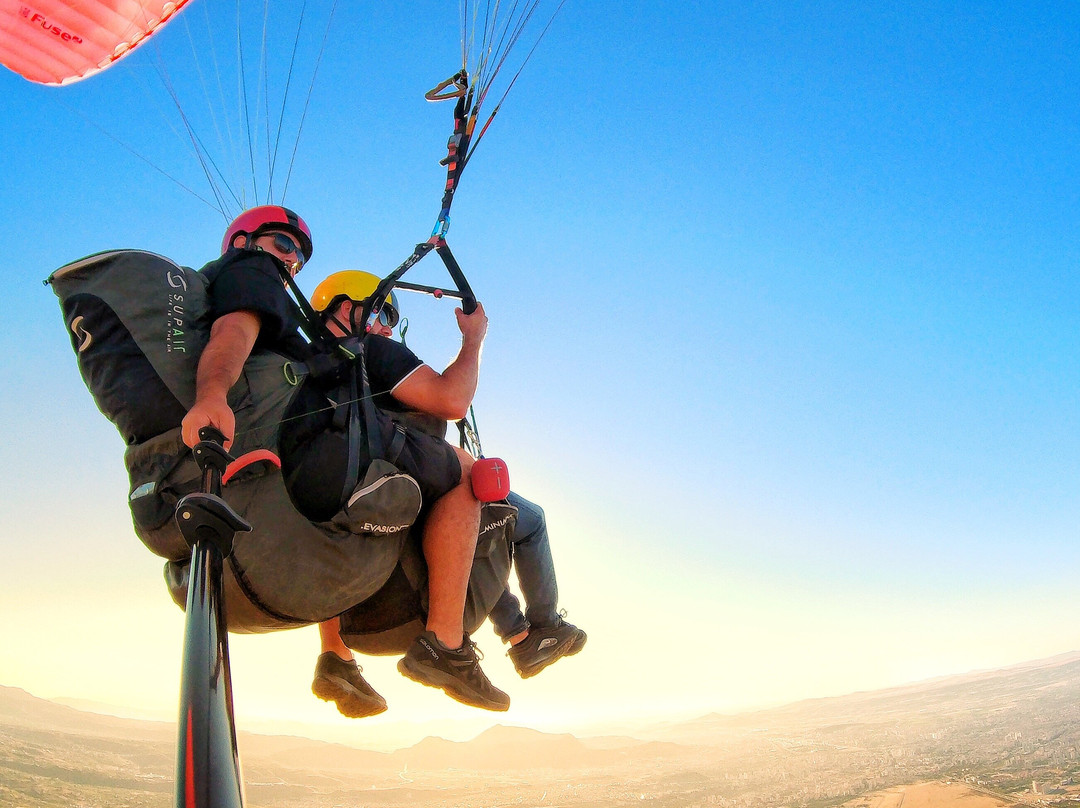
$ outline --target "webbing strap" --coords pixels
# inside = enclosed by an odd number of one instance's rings
[[[395,433],[392,439],[390,446],[387,451],[385,459],[390,463],[396,465],[399,457],[404,446],[406,437],[406,429],[401,423],[395,423]]]
[[[383,457],[384,449],[381,432],[378,427],[378,422],[367,370],[365,346],[361,340],[355,365],[361,386],[361,398],[360,402],[363,413],[364,431],[368,437],[368,445],[371,457]]]
[[[349,378],[350,397],[349,395],[347,432],[348,440],[348,451],[346,471],[344,478],[340,502],[347,502],[360,480],[361,450],[362,443],[360,432],[361,423],[360,412],[361,404],[356,401],[356,379],[357,373],[353,372]],[[367,436],[369,445],[372,438],[370,432]],[[362,355],[358,361],[363,362]]]
[[[327,352],[332,352],[337,340],[327,328],[306,297],[296,284],[292,275],[280,260],[277,263],[280,276],[291,294],[290,301],[293,312],[300,324],[301,328],[312,343]]]
[[[356,340],[354,350],[355,358],[350,364],[351,370],[347,384],[348,394],[345,419],[348,442],[348,453],[346,474],[343,481],[342,502],[346,502],[360,481],[362,469],[372,458],[385,458],[383,442],[366,367],[366,354],[363,340]]]
[[[455,105],[453,132],[447,143],[447,154],[439,163],[447,167],[447,176],[437,222],[432,232],[432,238],[443,238],[449,229],[449,213],[460,178],[467,161],[469,147],[475,121],[475,111],[472,106],[474,88],[470,87],[467,92],[460,97]]]
[[[442,260],[462,297],[463,307],[464,314],[472,314],[476,307],[476,299],[467,280],[464,275],[445,240],[440,238],[434,248]]]

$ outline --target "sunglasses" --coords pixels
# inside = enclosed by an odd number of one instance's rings
[[[385,301],[378,314],[378,321],[383,325],[389,328],[395,327],[399,320],[399,312],[391,305],[389,301]]]
[[[393,328],[401,318],[396,309],[391,304],[389,299],[383,302],[382,307],[379,311],[379,322],[389,328]]]
[[[274,246],[280,253],[295,255],[296,261],[296,272],[303,266],[305,259],[304,253],[301,248],[293,238],[285,233],[277,232],[263,234],[271,238]]]

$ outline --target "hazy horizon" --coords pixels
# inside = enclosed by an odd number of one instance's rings
[[[362,719],[345,719],[339,715],[331,723],[294,720],[249,720],[238,724],[238,730],[255,734],[294,736],[348,745],[361,749],[391,751],[411,746],[428,737],[435,737],[457,742],[472,740],[489,729],[499,726],[539,729],[546,733],[567,733],[581,737],[589,737],[638,733],[718,715],[725,718],[737,718],[815,703],[835,702],[851,696],[886,696],[892,693],[997,674],[1015,673],[1035,668],[1052,667],[1080,660],[1080,649],[1043,659],[1022,661],[1002,668],[959,671],[922,680],[907,682],[876,690],[812,696],[793,702],[764,705],[733,712],[689,711],[683,715],[661,714],[633,718],[613,716],[605,720],[590,722],[546,722],[514,723],[501,714],[472,710],[472,717],[424,721],[395,720],[386,716]],[[176,724],[176,709],[172,713],[135,710],[125,706],[57,696],[45,700],[84,712],[127,719]],[[45,698],[25,688],[17,688],[36,698]]]

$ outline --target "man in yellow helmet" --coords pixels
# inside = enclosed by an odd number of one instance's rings
[[[492,685],[480,668],[474,645],[463,629],[463,614],[479,526],[480,504],[472,492],[469,475],[474,458],[443,440],[413,429],[399,430],[387,413],[405,409],[429,414],[445,421],[464,418],[476,390],[481,350],[488,322],[482,306],[467,316],[459,307],[456,314],[463,341],[457,357],[439,374],[399,342],[389,339],[396,316],[393,300],[381,308],[379,319],[363,337],[365,364],[378,414],[383,445],[390,445],[395,431],[403,431],[403,443],[391,462],[418,482],[425,506],[421,512],[423,553],[429,570],[427,626],[399,663],[399,671],[418,682],[441,689],[457,701],[487,709],[506,710],[510,698]],[[283,476],[295,507],[312,521],[324,521],[341,509],[341,483],[348,460],[347,435],[333,426],[334,408],[317,385],[306,383],[286,416],[279,443]],[[311,296],[312,307],[322,314],[329,330],[342,339],[359,330],[360,306],[355,301],[370,296],[380,280],[366,273],[337,273],[324,280]],[[312,688],[318,696],[341,703],[353,698],[370,701],[369,687],[360,676],[351,652],[338,638],[336,620],[321,624],[323,647]]]
[[[560,658],[578,653],[584,646],[587,638],[585,632],[564,620],[558,608],[558,588],[544,513],[540,507],[511,491],[507,500],[519,510],[512,541],[514,548],[514,565],[525,604],[524,613],[517,598],[507,588],[493,608],[490,617],[498,637],[511,645],[508,654],[522,678],[532,677]],[[331,328],[341,336],[354,333],[360,328],[355,321],[368,297],[375,291],[381,279],[366,272],[346,271],[331,275],[319,285],[312,297],[312,307],[322,312]],[[374,330],[383,336],[391,336],[400,311],[396,297],[391,295],[381,309]],[[394,397],[376,396],[379,406],[391,411],[402,411],[401,400]],[[351,654],[342,644],[340,655]],[[373,390],[380,389],[373,381]]]

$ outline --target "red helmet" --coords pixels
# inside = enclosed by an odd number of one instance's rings
[[[252,208],[243,212],[229,225],[222,242],[222,255],[230,248],[236,236],[242,234],[254,236],[259,234],[263,231],[278,230],[292,234],[298,240],[306,262],[310,259],[313,249],[311,234],[307,225],[294,211],[281,206],[267,205]]]

